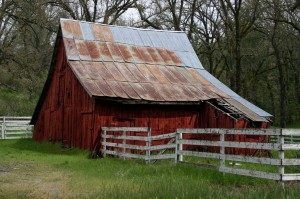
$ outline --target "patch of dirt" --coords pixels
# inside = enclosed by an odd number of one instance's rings
[[[1,162],[0,165],[0,198],[64,198],[72,198],[72,193],[69,193],[68,188],[68,180],[69,178],[67,174],[49,167],[46,165],[38,165],[31,163],[5,163]]]

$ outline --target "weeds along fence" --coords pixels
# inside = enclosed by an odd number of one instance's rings
[[[172,133],[154,136],[151,135],[151,128],[145,127],[102,127],[102,143],[103,151],[104,155],[108,154],[120,157],[125,159],[128,158],[133,158],[142,159],[148,162],[155,161],[161,159],[175,159],[175,153],[174,153],[176,145],[174,142],[175,141],[176,133]],[[172,153],[164,153],[168,150],[173,151]]]
[[[263,178],[281,181],[293,181],[300,180],[300,152],[300,143],[294,144],[296,143],[291,144],[290,136],[300,136],[300,129],[258,129],[260,130],[252,129],[177,129],[176,146],[176,162],[187,162],[183,160],[189,158],[189,157],[209,159],[215,159],[218,164],[216,167],[220,172]],[[271,157],[262,157],[247,155],[238,155],[227,153],[229,148],[252,149],[270,152]],[[265,136],[267,139],[263,142],[253,142],[227,141],[226,136],[228,135],[243,136]],[[207,134],[219,136],[219,140],[203,140],[186,138],[192,134]],[[192,145],[200,148],[214,147],[218,148],[217,152],[201,151],[188,151],[185,146],[190,146]],[[256,168],[263,168],[262,165],[268,165],[266,171],[261,171]],[[235,165],[243,165],[238,168],[233,166],[232,162],[239,163]],[[249,164],[260,165],[256,166],[249,166]],[[286,169],[291,167],[288,173]],[[275,138],[275,140],[269,139],[270,137]],[[288,138],[288,143],[286,143],[286,138]],[[272,169],[273,166],[276,170]]]
[[[32,136],[33,125],[31,125],[29,124],[31,119],[31,117],[0,117],[0,139],[14,139],[27,138],[31,138]]]

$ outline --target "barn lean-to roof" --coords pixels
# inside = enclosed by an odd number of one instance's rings
[[[88,94],[93,97],[102,98],[116,99],[134,103],[197,103],[203,101],[208,101],[214,99],[222,105],[226,106],[253,121],[266,121],[271,115],[239,96],[225,85],[214,77],[204,69],[185,33],[184,32],[140,29],[127,27],[111,26],[98,23],[94,23],[65,19],[61,19],[58,40],[62,39],[65,49],[68,63],[74,73]]]

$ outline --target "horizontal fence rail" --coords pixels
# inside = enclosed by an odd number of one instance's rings
[[[300,180],[300,173],[285,173],[285,167],[290,166],[300,166],[300,155],[294,158],[286,158],[285,154],[287,150],[300,151],[300,142],[291,142],[291,136],[300,137],[300,129],[177,129],[176,142],[176,155],[175,162],[184,162],[184,156],[188,156],[215,159],[219,161],[219,166],[217,167],[220,172],[263,178],[281,181],[291,181]],[[267,165],[278,166],[278,172],[272,172],[260,171],[249,169],[234,168],[229,166],[228,161],[247,163],[263,164]],[[229,148],[250,149],[260,150],[270,152],[277,152],[278,156],[277,158],[266,157],[248,156],[244,154],[231,154],[227,152]],[[264,140],[260,142],[253,142],[234,140],[228,141],[227,137],[232,135],[257,136],[263,136]],[[206,152],[186,150],[184,146],[189,146],[191,145],[201,147],[218,147],[217,152],[204,151]],[[219,138],[216,140],[189,139],[187,135],[202,135],[200,134],[213,135]],[[276,136],[276,140],[272,139]]]
[[[28,138],[32,138],[33,125],[31,125],[29,124],[31,119],[31,117],[0,117],[0,139],[13,139]]]
[[[102,127],[102,140],[101,144],[103,149],[104,155],[108,154],[121,157],[124,159],[128,158],[132,158],[143,159],[149,163],[153,160],[168,159],[175,159],[175,153],[167,154],[162,154],[167,150],[175,150],[176,144],[171,142],[175,140],[176,133],[172,133],[154,136],[151,135],[151,128],[145,127]],[[167,143],[161,144],[159,141],[162,140],[168,141]],[[155,140],[156,142],[154,146]]]

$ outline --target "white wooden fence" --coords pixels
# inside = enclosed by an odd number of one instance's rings
[[[102,127],[102,141],[101,143],[103,148],[104,154],[108,154],[118,156],[124,158],[134,158],[143,159],[148,162],[152,160],[167,159],[175,159],[175,153],[167,154],[163,154],[156,151],[171,149],[175,150],[176,144],[170,142],[165,144],[157,145],[153,145],[153,141],[164,140],[171,140],[175,138],[176,133],[165,134],[156,136],[151,136],[151,128],[145,127]],[[140,142],[137,144],[134,142]]]
[[[31,117],[0,117],[0,139],[12,139],[27,138],[31,138],[32,136],[33,125],[31,125],[29,124],[31,119]]]
[[[285,158],[286,151],[300,151],[300,144],[291,144],[285,142],[285,137],[296,136],[300,136],[300,129],[224,129],[177,129],[176,148],[176,162],[184,162],[184,156],[193,156],[207,158],[211,158],[219,160],[219,165],[218,170],[221,172],[263,178],[281,181],[291,181],[300,180],[300,173],[285,173],[285,167],[290,166],[300,166],[300,157],[289,159]],[[279,157],[275,158],[265,157],[255,157],[243,155],[225,154],[225,148],[234,148],[253,149],[273,151],[277,151]],[[233,135],[270,136],[274,136],[278,137],[278,142],[273,143],[271,142],[265,142],[261,143],[232,141],[225,141],[225,135]],[[275,173],[246,169],[233,168],[228,165],[228,161],[247,163],[252,163],[278,166],[278,172]],[[212,147],[220,147],[220,153],[192,151],[184,150],[183,145],[207,146]],[[210,134],[219,135],[220,140],[216,141],[210,140],[200,140],[184,139],[184,134]]]

